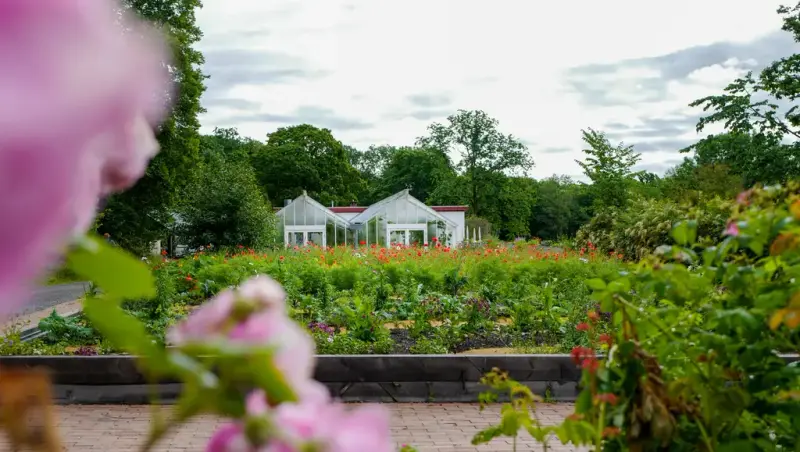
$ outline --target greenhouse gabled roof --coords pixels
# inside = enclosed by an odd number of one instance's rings
[[[329,209],[309,196],[305,190],[303,193],[277,212],[276,215],[283,216],[287,208],[292,207],[296,207],[295,203],[302,203],[322,212],[327,216],[338,222],[342,222],[345,226],[349,226],[350,222],[339,215],[333,212]]]
[[[449,225],[455,228],[455,223],[449,220],[422,202],[410,195],[410,191],[405,189],[370,206],[365,210],[351,219],[350,223],[354,225],[365,223],[394,203],[406,202],[424,211],[428,217],[432,217]]]

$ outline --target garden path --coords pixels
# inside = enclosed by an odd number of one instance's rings
[[[509,439],[501,438],[478,448],[471,446],[469,442],[475,433],[499,420],[499,405],[490,406],[481,414],[477,404],[393,404],[385,405],[392,413],[392,435],[397,444],[412,444],[421,452],[490,451],[494,452],[511,451],[512,445]],[[137,451],[149,426],[150,410],[148,406],[97,405],[93,406],[72,406],[58,406],[60,429],[67,451],[109,451],[120,452]],[[203,417],[185,425],[164,441],[154,450],[175,452],[182,451],[202,451],[206,442],[220,421],[209,417]],[[543,423],[553,424],[559,422],[573,410],[572,404],[540,404],[536,412]],[[518,441],[517,451],[541,451],[541,447],[526,435]],[[549,450],[555,452],[575,451],[580,450],[571,446],[565,446],[554,439]],[[10,450],[4,438],[0,435],[0,450]]]

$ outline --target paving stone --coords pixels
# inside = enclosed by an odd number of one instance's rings
[[[412,444],[422,452],[490,451],[494,452],[514,450],[511,439],[501,438],[481,447],[470,446],[471,439],[474,434],[499,420],[499,405],[492,405],[481,413],[477,404],[445,403],[436,404],[426,403],[412,404],[399,403],[383,405],[392,413],[391,432],[396,445]],[[66,451],[100,451],[129,452],[138,451],[149,428],[151,407],[143,405],[71,405],[57,407],[59,415],[59,426]],[[204,416],[180,427],[158,445],[154,450],[167,452],[202,451],[207,441],[217,426],[224,422],[216,418]],[[538,404],[537,413],[543,423],[556,423],[572,412],[574,405],[561,403],[549,404]],[[517,451],[542,451],[542,447],[526,435],[517,440]],[[561,452],[587,450],[564,445],[553,439],[548,450],[552,452]],[[0,434],[0,451],[11,449],[4,437]]]

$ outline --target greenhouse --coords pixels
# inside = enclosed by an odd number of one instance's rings
[[[277,212],[279,220],[279,230],[286,246],[301,246],[309,244],[320,246],[327,246],[346,245],[353,242],[353,232],[348,229],[349,222],[340,216],[332,212],[321,204],[314,200],[304,191],[302,195],[288,203],[284,208]]]
[[[326,207],[309,197],[306,193],[293,200],[277,213],[279,217],[281,233],[287,246],[302,246],[308,244],[323,246],[348,245],[359,246],[424,245],[436,241],[443,244],[454,245],[461,242],[465,233],[464,222],[465,206],[428,206],[410,195],[409,190],[404,190],[368,207]]]
[[[393,244],[408,245],[419,245],[428,244],[434,237],[443,243],[449,243],[457,225],[409,194],[409,190],[404,190],[396,194],[374,204],[350,220],[350,228],[355,231],[358,243],[364,243],[368,245],[389,246]]]

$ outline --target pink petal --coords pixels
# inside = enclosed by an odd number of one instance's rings
[[[206,448],[206,452],[250,452],[252,448],[248,444],[243,429],[239,424],[229,423],[218,428],[208,443]]]
[[[157,35],[127,14],[119,15],[113,2],[90,0],[3,0],[0,4],[0,118],[0,205],[4,217],[0,225],[0,314],[10,313],[23,303],[29,287],[77,232],[82,232],[91,224],[99,196],[131,185],[142,173],[154,151],[151,127],[165,114],[169,80],[165,66],[167,51]]]

